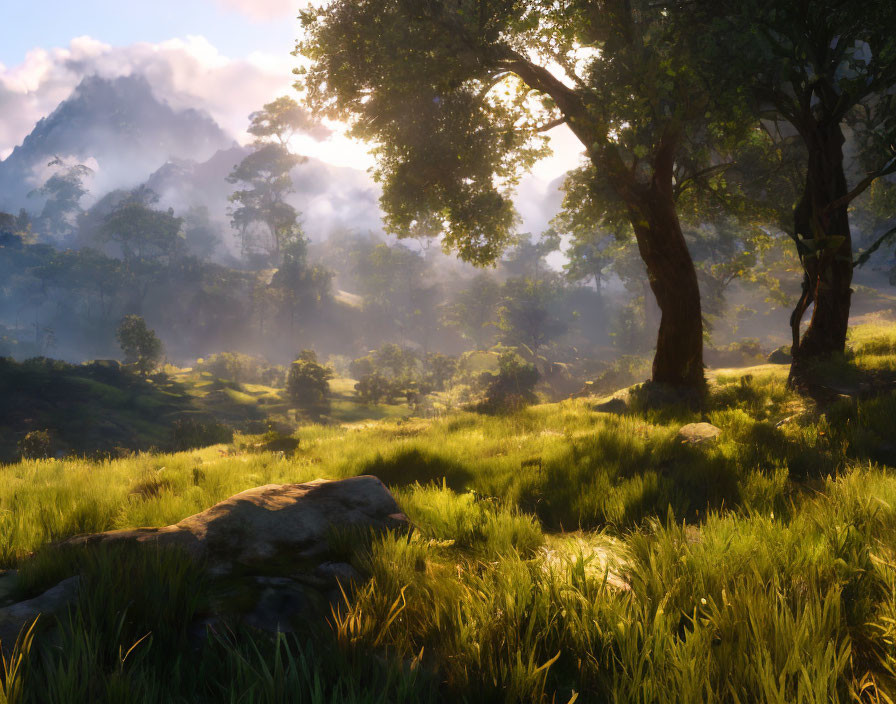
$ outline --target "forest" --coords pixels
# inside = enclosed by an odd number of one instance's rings
[[[108,74],[67,63],[70,83],[0,161],[0,704],[59,702],[747,702],[894,702],[896,694],[896,5],[848,0],[414,0],[331,0],[294,5],[290,84],[248,107],[242,133],[166,91],[157,71]],[[336,163],[341,139],[370,156],[369,167]],[[0,62],[0,105],[10,84]]]

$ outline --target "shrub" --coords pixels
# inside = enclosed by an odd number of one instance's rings
[[[365,404],[369,405],[371,404],[376,405],[384,398],[388,397],[392,390],[392,386],[388,380],[382,375],[377,372],[371,372],[361,376],[359,380],[355,385],[355,389],[360,401]]]
[[[229,427],[215,421],[205,421],[189,417],[176,420],[171,428],[172,444],[175,450],[183,451],[216,444],[229,443],[233,441],[233,430]]]
[[[304,350],[296,361],[291,364],[287,379],[286,391],[294,406],[313,413],[321,413],[329,410],[329,400],[330,392],[329,381],[333,376],[332,370],[318,363],[316,355],[313,351]]]
[[[481,412],[492,413],[512,412],[537,401],[534,390],[539,378],[539,373],[535,365],[526,362],[514,352],[507,351],[501,354],[497,374],[483,373],[480,383],[485,387],[485,396],[476,409]]]
[[[278,387],[283,386],[285,371],[282,366],[273,365],[261,358],[236,352],[222,352],[198,359],[195,365],[197,371],[209,373],[219,379],[232,381],[238,384],[243,383],[252,383]]]
[[[23,459],[41,459],[50,457],[52,444],[51,433],[47,430],[35,430],[27,433],[18,443],[19,450]]]

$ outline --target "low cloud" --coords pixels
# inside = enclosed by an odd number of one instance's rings
[[[157,97],[166,101],[175,109],[194,108],[205,110],[227,131],[241,141],[248,140],[245,131],[250,113],[275,97],[291,93],[293,58],[254,53],[243,59],[232,59],[223,55],[202,36],[190,36],[157,43],[139,43],[124,47],[114,47],[89,37],[77,37],[65,48],[31,50],[21,65],[13,67],[0,66],[0,113],[5,117],[0,123],[0,158],[5,158],[33,128],[37,121],[48,114],[63,100],[67,98],[84,77],[91,75],[112,78],[138,73],[146,77]]]

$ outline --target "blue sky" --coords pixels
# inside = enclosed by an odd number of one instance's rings
[[[127,45],[142,41],[156,43],[176,37],[203,35],[227,57],[243,57],[254,51],[275,52],[290,52],[296,36],[296,22],[290,18],[295,12],[271,19],[256,18],[212,0],[4,0],[4,31],[0,32],[0,62],[8,67],[20,64],[30,49],[67,46],[73,37],[86,35],[115,46]]]

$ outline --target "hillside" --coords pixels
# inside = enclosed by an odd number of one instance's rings
[[[92,673],[86,690],[98,697],[112,685],[126,687],[132,702],[178,697],[191,701],[218,701],[225,692],[257,701],[286,701],[284,692],[320,692],[303,701],[417,702],[422,701],[763,701],[844,702],[861,689],[872,702],[896,695],[894,636],[896,568],[896,455],[892,441],[896,391],[881,385],[896,379],[896,329],[868,326],[852,331],[851,354],[836,363],[837,377],[853,380],[832,398],[812,399],[787,389],[785,364],[716,372],[703,410],[656,406],[637,388],[616,395],[625,405],[589,398],[539,405],[502,417],[457,413],[441,419],[386,420],[362,425],[308,425],[298,429],[296,453],[266,452],[255,436],[237,435],[232,443],[177,454],[146,454],[110,461],[28,461],[0,469],[0,562],[20,571],[0,581],[7,594],[29,596],[78,571],[97,591],[82,594],[74,621],[59,632],[65,643],[86,637],[92,648],[50,651],[21,679],[28,693],[63,687],[65,672],[84,668]],[[102,560],[79,562],[41,546],[76,533],[173,523],[244,489],[266,484],[352,476],[372,473],[387,484],[416,527],[410,537],[395,534],[338,548],[359,573],[367,575],[318,626],[296,624],[296,634],[271,638],[251,629],[215,633],[187,648],[187,632],[211,603],[185,589],[197,577],[180,563],[121,556],[138,579],[116,582]],[[720,429],[719,439],[696,444],[681,441],[680,427],[705,420]],[[101,654],[111,648],[129,649],[147,631],[158,635],[136,647],[127,665]],[[102,620],[105,598],[127,610]],[[870,373],[878,388],[862,386]],[[228,581],[202,589],[230,589]]]

